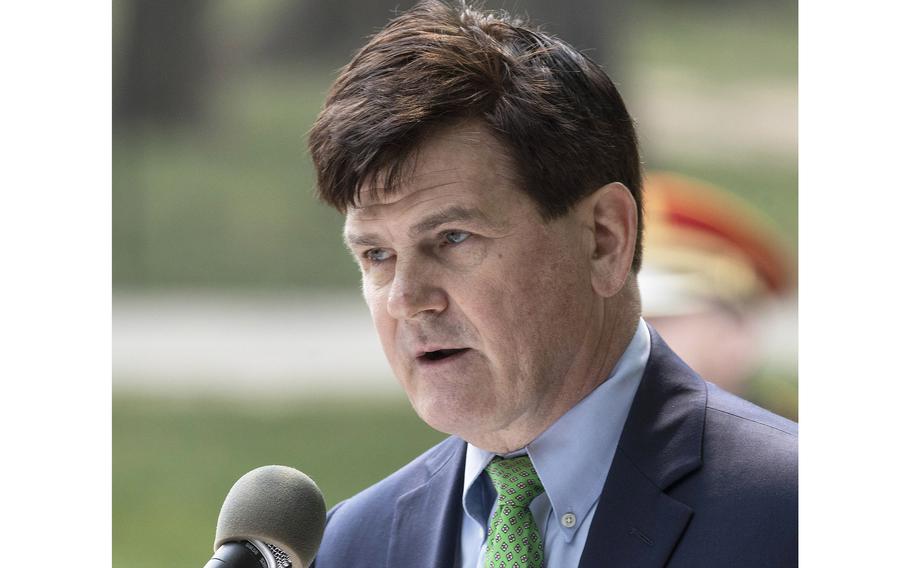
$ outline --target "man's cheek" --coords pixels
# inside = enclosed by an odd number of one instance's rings
[[[384,294],[375,286],[364,278],[362,289],[362,294],[366,304],[370,312],[372,319],[377,330],[380,328],[382,318],[388,315],[387,308],[387,301]]]

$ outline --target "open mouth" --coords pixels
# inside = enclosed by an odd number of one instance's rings
[[[469,348],[461,348],[459,349],[444,349],[427,352],[417,358],[421,360],[421,361],[432,362],[440,361],[451,358],[466,352]]]

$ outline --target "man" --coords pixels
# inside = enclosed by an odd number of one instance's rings
[[[422,3],[393,20],[357,54],[335,83],[309,138],[321,197],[345,213],[344,239],[362,268],[363,291],[388,361],[422,420],[453,436],[382,481],[331,510],[316,567],[544,566],[787,566],[796,564],[796,426],[706,383],[680,361],[641,319],[636,274],[641,264],[642,209],[640,161],[632,122],[615,87],[602,70],[565,43],[508,19],[434,1]]]

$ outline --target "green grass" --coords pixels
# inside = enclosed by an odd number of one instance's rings
[[[389,474],[444,437],[419,421],[404,398],[354,401],[328,400],[237,401],[200,399],[145,398],[121,393],[113,398],[113,566],[119,568],[157,568],[163,566],[202,566],[210,556],[216,519],[226,493],[240,475],[260,465],[279,464],[293,466],[311,476],[323,490],[329,507]]]
[[[115,134],[113,180],[114,282],[119,286],[210,286],[326,288],[342,283],[354,288],[358,280],[357,271],[340,243],[341,218],[335,211],[316,203],[312,195],[314,183],[305,147],[305,132],[318,110],[323,95],[310,79],[301,79],[301,72],[255,72],[226,85],[215,100],[207,125],[169,130],[153,126]]]

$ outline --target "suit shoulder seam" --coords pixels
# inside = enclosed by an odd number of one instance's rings
[[[706,409],[732,416],[740,419],[764,426],[788,435],[794,438],[798,437],[796,434],[782,429],[762,421],[747,417],[724,410],[708,405]]]

